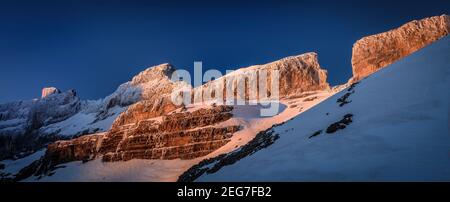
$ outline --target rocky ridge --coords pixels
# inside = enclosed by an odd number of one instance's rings
[[[240,125],[222,125],[222,123],[228,120],[232,117],[231,111],[234,107],[222,105],[199,109],[192,112],[176,112],[160,117],[162,119],[153,119],[141,120],[136,123],[121,125],[115,125],[109,132],[83,136],[72,140],[58,141],[49,145],[44,156],[39,160],[20,172],[17,176],[16,180],[20,180],[33,175],[51,174],[57,165],[73,161],[88,161],[98,157],[106,162],[115,161],[125,161],[133,159],[191,159],[206,155],[229,142],[232,134],[240,129]]]
[[[398,28],[386,32],[365,37],[359,40],[354,44],[352,52],[352,63],[353,77],[350,82],[358,81],[380,69],[385,67],[402,58],[409,55],[418,50],[443,37],[448,35],[450,32],[450,16],[446,15],[442,15],[419,20],[415,20],[407,23]]]

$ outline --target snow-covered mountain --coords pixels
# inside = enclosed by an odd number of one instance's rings
[[[269,181],[301,181],[434,180],[450,180],[449,92],[450,60],[449,16],[443,15],[408,23],[397,29],[363,38],[354,44],[352,62],[353,76],[348,83],[330,88],[327,82],[327,72],[320,67],[316,53],[309,53],[285,58],[271,63],[243,68],[198,87],[193,88],[184,82],[172,82],[169,77],[175,70],[171,64],[163,64],[149,68],[118,88],[114,93],[103,99],[95,101],[81,101],[73,90],[62,94],[57,88],[44,88],[42,98],[24,102],[15,102],[0,105],[0,143],[4,145],[1,158],[10,157],[23,151],[34,154],[18,160],[5,160],[0,163],[0,177],[4,180],[45,181]],[[222,105],[214,95],[206,101],[202,96],[210,92],[211,86],[219,86],[219,93],[224,83],[232,82],[234,87],[238,85],[237,78],[266,70],[278,70],[280,74],[279,88],[280,100],[273,104],[279,104],[279,113],[269,117],[262,117],[259,111],[265,107],[258,105]],[[194,104],[176,105],[170,101],[171,93],[182,89],[192,89]],[[240,96],[236,90],[223,87],[224,99],[227,93],[243,98],[249,102],[255,101],[247,90]],[[273,75],[269,75],[267,81],[273,82]],[[52,141],[45,149],[38,150]],[[200,100],[195,95],[202,95]],[[61,139],[69,140],[52,142]]]
[[[275,127],[265,133],[279,138],[266,148],[260,149],[264,144],[254,146],[251,152],[242,149],[195,168],[198,171],[204,169],[197,181],[446,181],[450,180],[449,88],[450,84],[450,37],[447,37],[373,74],[367,78],[335,95],[306,112],[280,126]],[[348,102],[340,107],[343,100]]]

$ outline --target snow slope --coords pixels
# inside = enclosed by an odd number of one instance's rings
[[[450,37],[446,37],[415,53],[375,73],[362,81],[354,87],[354,93],[349,96],[350,103],[340,107],[336,100],[351,91],[344,90],[288,122],[273,129],[280,137],[275,143],[231,165],[225,166],[215,173],[202,175],[197,181],[450,181],[449,89],[450,63]],[[324,133],[329,125],[342,119],[343,115],[353,113],[353,122],[343,129],[331,134]],[[323,131],[320,135],[309,138],[317,130]]]

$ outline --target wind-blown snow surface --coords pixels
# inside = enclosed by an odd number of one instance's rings
[[[450,61],[450,38],[446,37],[427,47],[376,73],[362,81],[354,88],[355,92],[348,97],[352,102],[341,107],[335,101],[349,91],[344,90],[285,124],[274,129],[281,136],[274,144],[222,169],[215,173],[201,176],[197,181],[450,181],[449,93]],[[344,129],[331,134],[323,133],[310,139],[308,137],[318,130],[325,130],[331,124],[340,120],[347,113],[353,114],[353,122]]]

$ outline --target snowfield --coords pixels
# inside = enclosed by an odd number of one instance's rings
[[[16,174],[23,168],[29,165],[40,158],[45,154],[46,149],[42,149],[32,154],[20,159],[14,160],[6,160],[0,161],[0,163],[4,165],[4,169],[0,170],[0,179],[3,177],[11,177]]]
[[[338,93],[292,120],[273,129],[280,137],[275,143],[231,165],[225,166],[215,173],[201,175],[196,181],[450,181],[449,91],[450,61],[450,38],[446,37],[374,74],[363,80],[349,91],[346,89]],[[345,114],[353,114],[353,122],[344,128],[330,134],[325,132],[328,126],[342,119]],[[347,100],[351,102],[340,107],[336,100],[347,93],[351,93]],[[322,134],[308,138],[318,130],[322,130]]]

